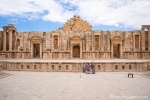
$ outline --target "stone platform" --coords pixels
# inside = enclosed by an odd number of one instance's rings
[[[115,71],[128,71],[126,72],[135,71],[145,71],[150,70],[150,60],[140,60],[122,59],[118,59],[100,60],[88,60],[78,59],[60,60],[54,60],[36,59],[7,59],[3,60],[0,60],[0,63],[3,68],[9,70],[15,70],[22,71],[20,70],[31,71],[40,71],[57,72],[82,72],[83,65],[86,61],[86,63],[94,62],[96,69],[96,71]]]
[[[96,72],[96,74],[87,74],[79,72],[76,73],[68,72],[37,72],[13,71],[5,71],[3,72],[8,73],[11,75],[4,78],[0,79],[0,100],[150,100],[150,86],[149,88],[150,79],[144,76],[147,72],[134,72],[134,77],[132,78],[128,78],[128,72]]]

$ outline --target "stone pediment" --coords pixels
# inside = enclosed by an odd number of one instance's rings
[[[82,42],[82,38],[78,36],[73,36],[75,37],[70,37],[70,41],[73,43],[80,42]]]
[[[43,38],[39,36],[35,35],[31,37],[30,40],[33,41],[42,41]]]
[[[118,36],[115,36],[112,40],[113,44],[120,44],[122,40],[122,38]]]
[[[63,30],[64,32],[69,31],[89,31],[93,28],[92,27],[88,22],[82,20],[82,18],[81,20],[79,16],[75,16],[74,14],[74,17],[67,21],[64,25]]]

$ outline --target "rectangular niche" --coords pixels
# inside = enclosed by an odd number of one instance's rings
[[[99,48],[99,35],[95,35],[95,50],[98,50]]]

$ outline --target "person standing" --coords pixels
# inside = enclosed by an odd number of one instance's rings
[[[93,62],[91,62],[91,64],[92,74],[95,74],[95,66]]]
[[[86,65],[86,74],[90,74],[90,64],[88,62]]]

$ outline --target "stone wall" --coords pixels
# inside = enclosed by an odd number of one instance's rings
[[[16,28],[11,24],[8,25],[3,27],[3,31],[0,31],[0,55],[6,54],[6,58],[21,58],[26,59],[24,58],[57,59],[70,59],[74,58],[87,59],[111,59],[115,58],[122,59],[150,59],[150,25],[142,25],[142,26],[141,30],[127,31],[121,31],[119,30],[113,31],[91,30],[92,28],[90,24],[82,20],[77,16],[75,16],[69,20],[65,23],[64,27],[51,32],[21,32],[17,32]],[[148,31],[143,30],[148,28]]]
[[[0,64],[5,64],[7,70],[16,71],[34,71],[51,72],[82,72],[83,68],[83,63],[79,63],[69,62],[68,63],[64,62],[36,62],[38,63],[32,62],[19,62],[21,63],[15,62],[4,62]],[[98,63],[93,63],[95,64],[96,72],[116,72],[120,71],[127,72],[142,71],[146,71],[150,70],[150,62],[112,62],[114,63],[106,62],[100,63],[96,62]]]

